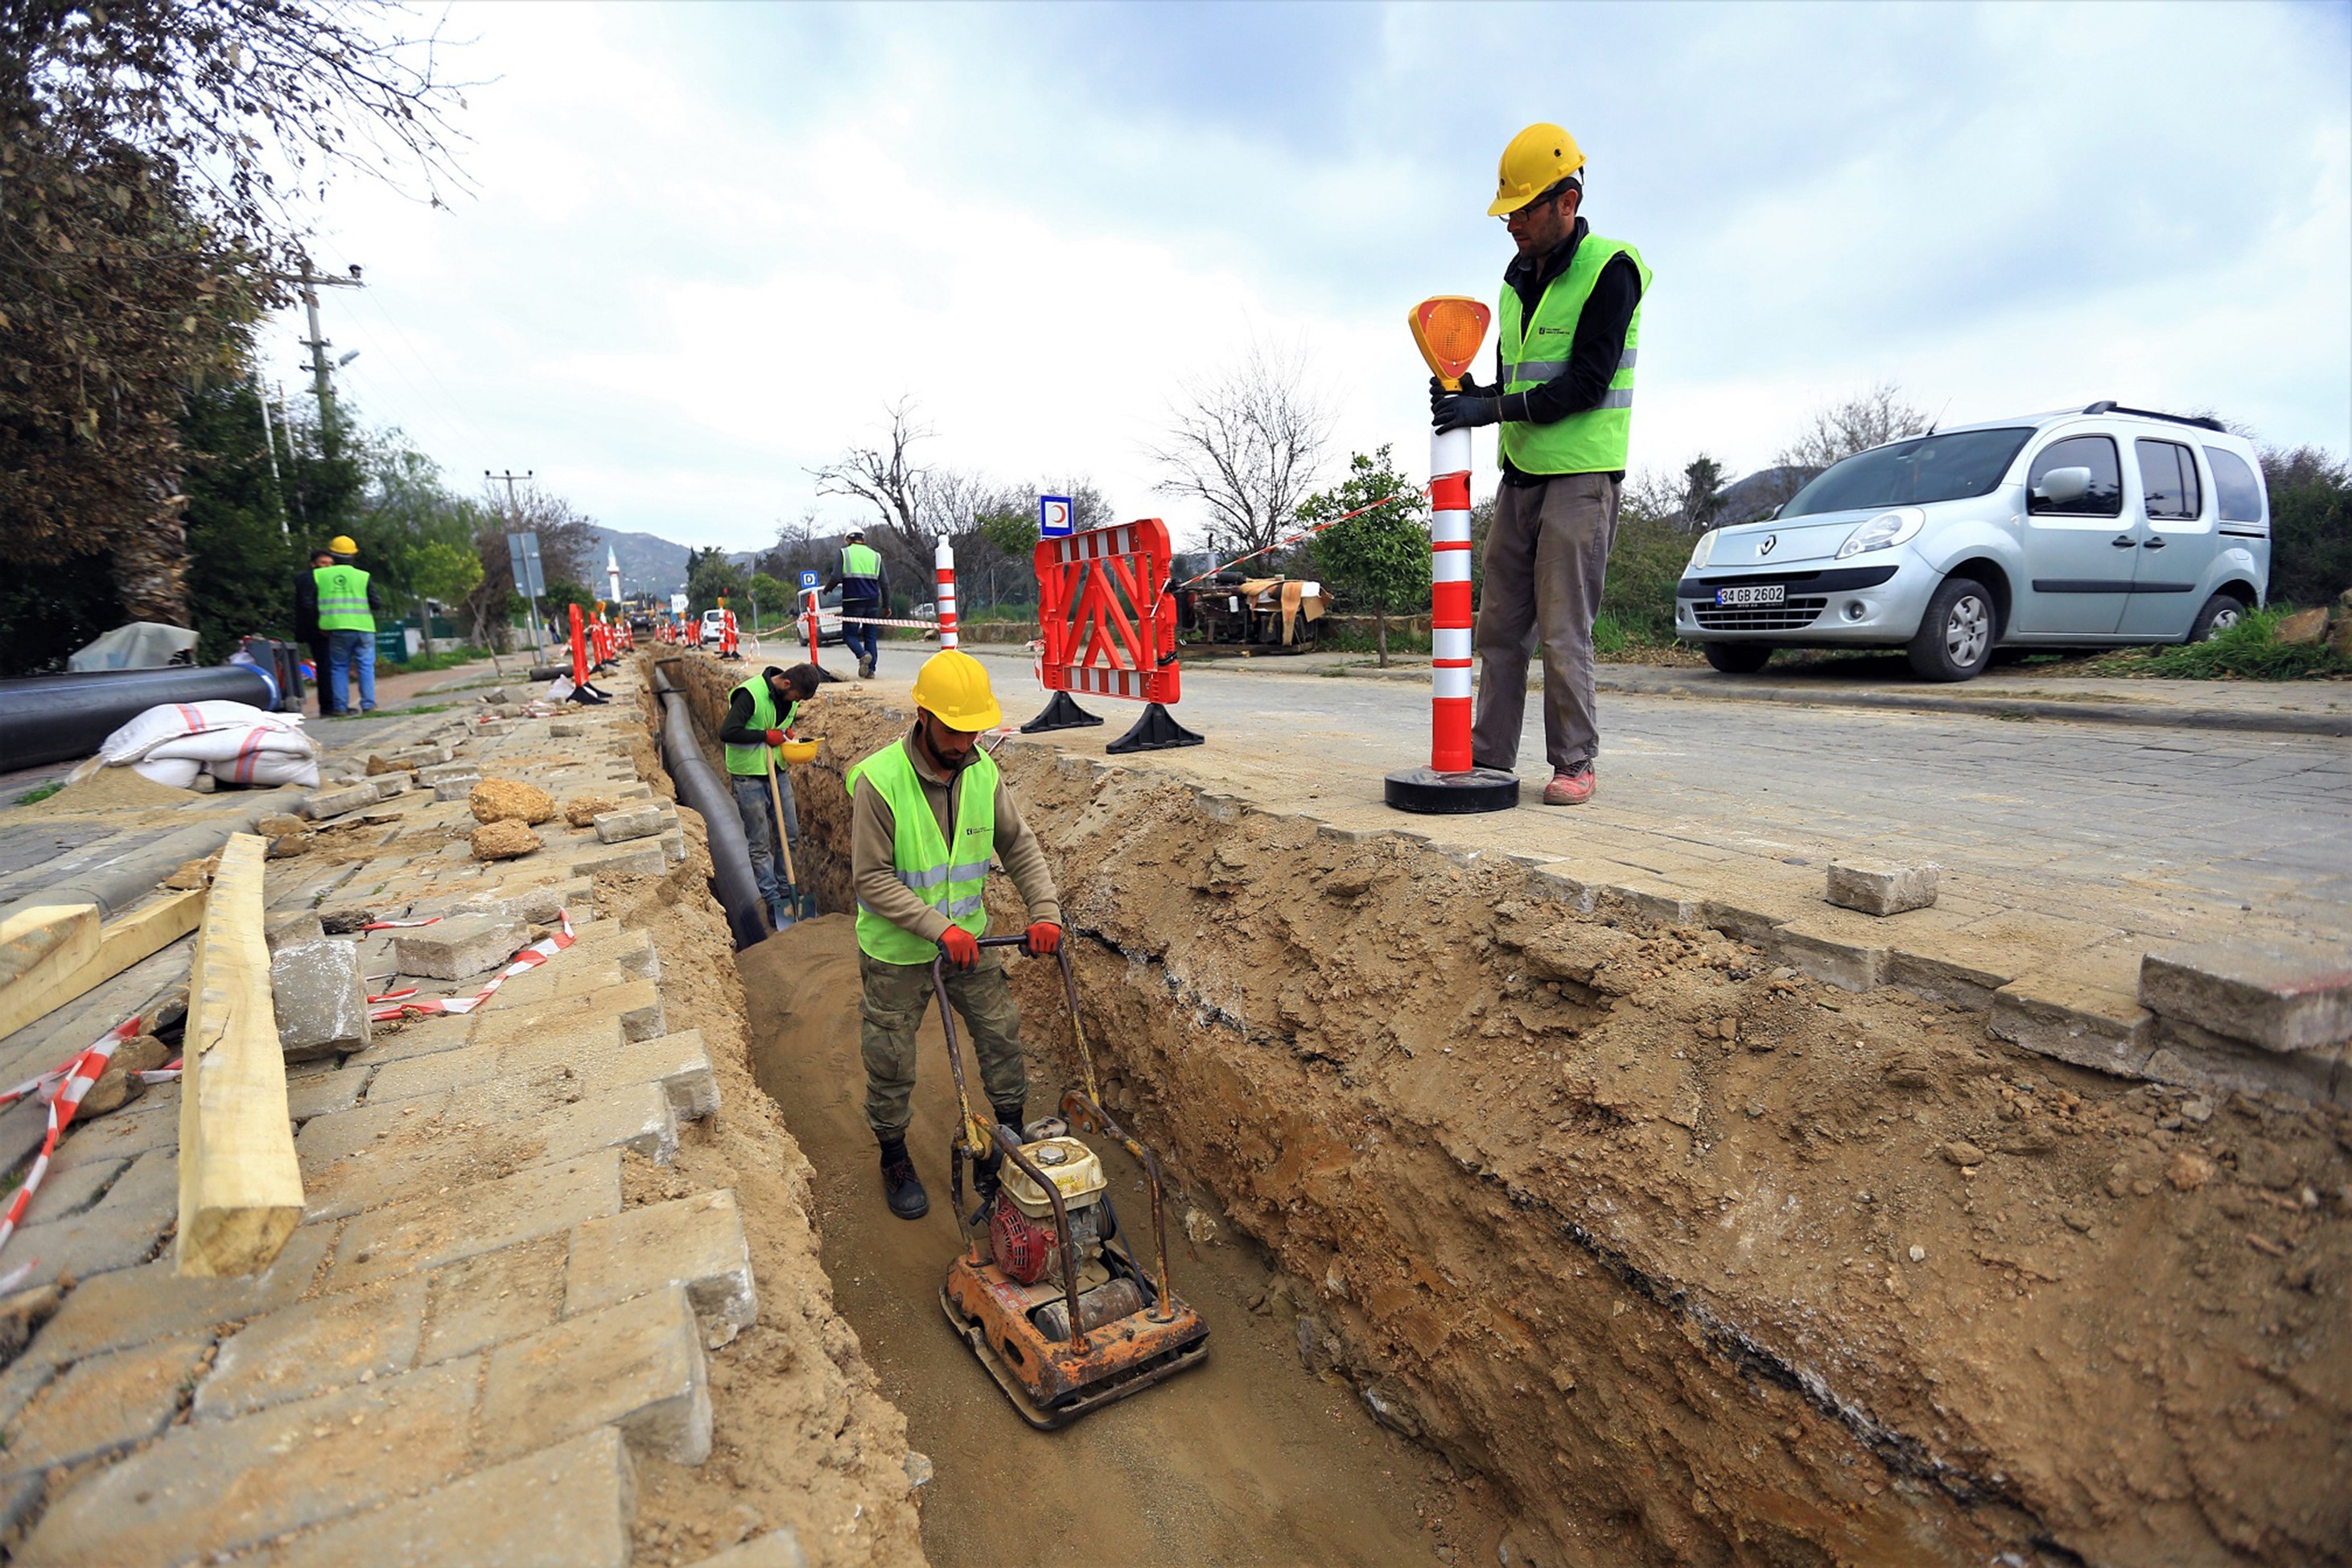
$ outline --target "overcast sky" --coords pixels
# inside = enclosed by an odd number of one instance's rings
[[[853,504],[817,497],[806,470],[879,428],[886,402],[909,394],[936,434],[924,455],[1011,479],[1089,475],[1122,516],[1165,515],[1184,537],[1200,520],[1152,493],[1148,445],[1186,381],[1215,373],[1257,340],[1297,351],[1336,415],[1335,455],[1392,442],[1408,473],[1426,465],[1425,378],[1402,319],[1427,294],[1495,295],[1509,244],[1485,210],[1502,144],[1531,120],[1565,123],[1589,154],[1586,214],[1597,231],[1637,244],[1652,267],[1633,434],[1635,468],[1676,468],[1703,449],[1741,473],[1764,464],[1815,405],[1884,380],[1952,423],[2111,398],[2147,407],[2215,410],[2273,444],[2352,444],[2352,5],[457,5],[470,193],[437,212],[354,179],[330,193],[319,256],[364,266],[369,287],[325,297],[334,351],[361,350],[341,384],[372,419],[398,423],[465,488],[486,468],[527,470],[608,526],[745,549],[812,507],[837,523]],[[265,348],[290,395],[305,385],[292,319]],[[1492,439],[1481,443],[1479,492],[1492,485]]]

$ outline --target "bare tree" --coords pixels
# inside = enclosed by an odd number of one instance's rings
[[[904,564],[919,566],[930,560],[930,548],[921,517],[929,469],[913,457],[911,449],[935,434],[921,422],[911,396],[903,396],[886,409],[888,423],[878,444],[851,446],[835,462],[810,471],[820,494],[861,499],[875,507],[882,526],[877,540]]]
[[[1237,553],[1262,549],[1282,535],[1295,520],[1297,507],[1313,490],[1329,440],[1331,415],[1307,388],[1303,363],[1297,356],[1270,352],[1254,343],[1238,363],[1221,376],[1186,389],[1163,442],[1146,450],[1165,473],[1154,488],[1160,494],[1200,503],[1209,511],[1208,545]]]
[[[568,501],[534,484],[519,486],[511,502],[504,486],[487,486],[483,508],[485,526],[473,541],[483,566],[482,577],[465,601],[477,644],[488,645],[492,632],[504,635],[509,596],[518,591],[504,534],[527,530],[538,533],[543,580],[550,586],[564,580],[584,586],[594,565],[598,528],[593,519],[577,511]]]
[[[1809,470],[1808,477],[1854,454],[1928,430],[1929,416],[1905,400],[1898,385],[1881,382],[1862,392],[1815,410],[1809,424],[1774,456],[1775,466]]]

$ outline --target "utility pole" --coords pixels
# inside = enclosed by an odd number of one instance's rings
[[[349,277],[341,278],[318,276],[306,257],[298,275],[271,274],[279,280],[297,284],[307,316],[310,336],[301,340],[310,350],[315,393],[319,401],[322,450],[327,456],[333,457],[336,444],[332,415],[332,393],[326,351],[331,342],[324,337],[317,289],[322,287],[363,287],[359,265],[352,265]]]
[[[268,391],[262,380],[257,362],[253,368],[252,376],[265,435],[265,442],[273,483],[280,506],[282,536],[290,537],[290,524],[282,478],[277,460],[268,402]]]
[[[511,545],[520,517],[515,486],[519,481],[529,482],[536,471],[527,471],[520,476],[509,472],[496,475],[485,469],[486,481],[505,483],[509,495],[509,505],[507,531]],[[530,602],[532,644],[535,654],[541,647],[541,634],[543,628],[537,592],[528,594]],[[519,561],[520,558],[520,549],[514,551]],[[530,585],[517,584],[522,588]]]

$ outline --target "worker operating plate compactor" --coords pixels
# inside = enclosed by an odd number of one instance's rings
[[[1209,1325],[1170,1288],[1159,1161],[1101,1109],[1066,941],[1057,948],[1066,1008],[1086,1086],[1065,1092],[1059,1113],[1016,1129],[974,1113],[946,991],[943,957],[933,961],[932,979],[961,1115],[950,1158],[955,1211],[961,1218],[967,1165],[975,1172],[992,1150],[1003,1155],[999,1185],[964,1222],[967,1242],[949,1270],[940,1297],[948,1320],[1033,1427],[1052,1430],[1204,1360]],[[1072,1129],[1116,1140],[1142,1166],[1148,1186],[1155,1267],[1147,1274],[1126,1244],[1100,1158]],[[1020,945],[1024,936],[982,938],[982,946]]]

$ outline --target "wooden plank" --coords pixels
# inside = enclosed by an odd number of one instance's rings
[[[94,959],[100,945],[99,912],[95,904],[40,905],[16,911],[0,922],[0,1036],[48,1009],[37,1001],[49,993],[58,980]]]
[[[185,1277],[257,1273],[273,1260],[302,1217],[304,1197],[295,1151],[271,988],[270,960],[264,935],[263,877],[267,843],[255,834],[233,835],[220,858],[196,944],[183,1054],[177,1271]]]
[[[82,905],[93,917],[92,937],[85,952],[69,966],[27,973],[0,988],[0,1040],[70,1002],[195,929],[205,908],[205,894],[202,889],[171,894],[100,927],[94,925],[95,905]]]

